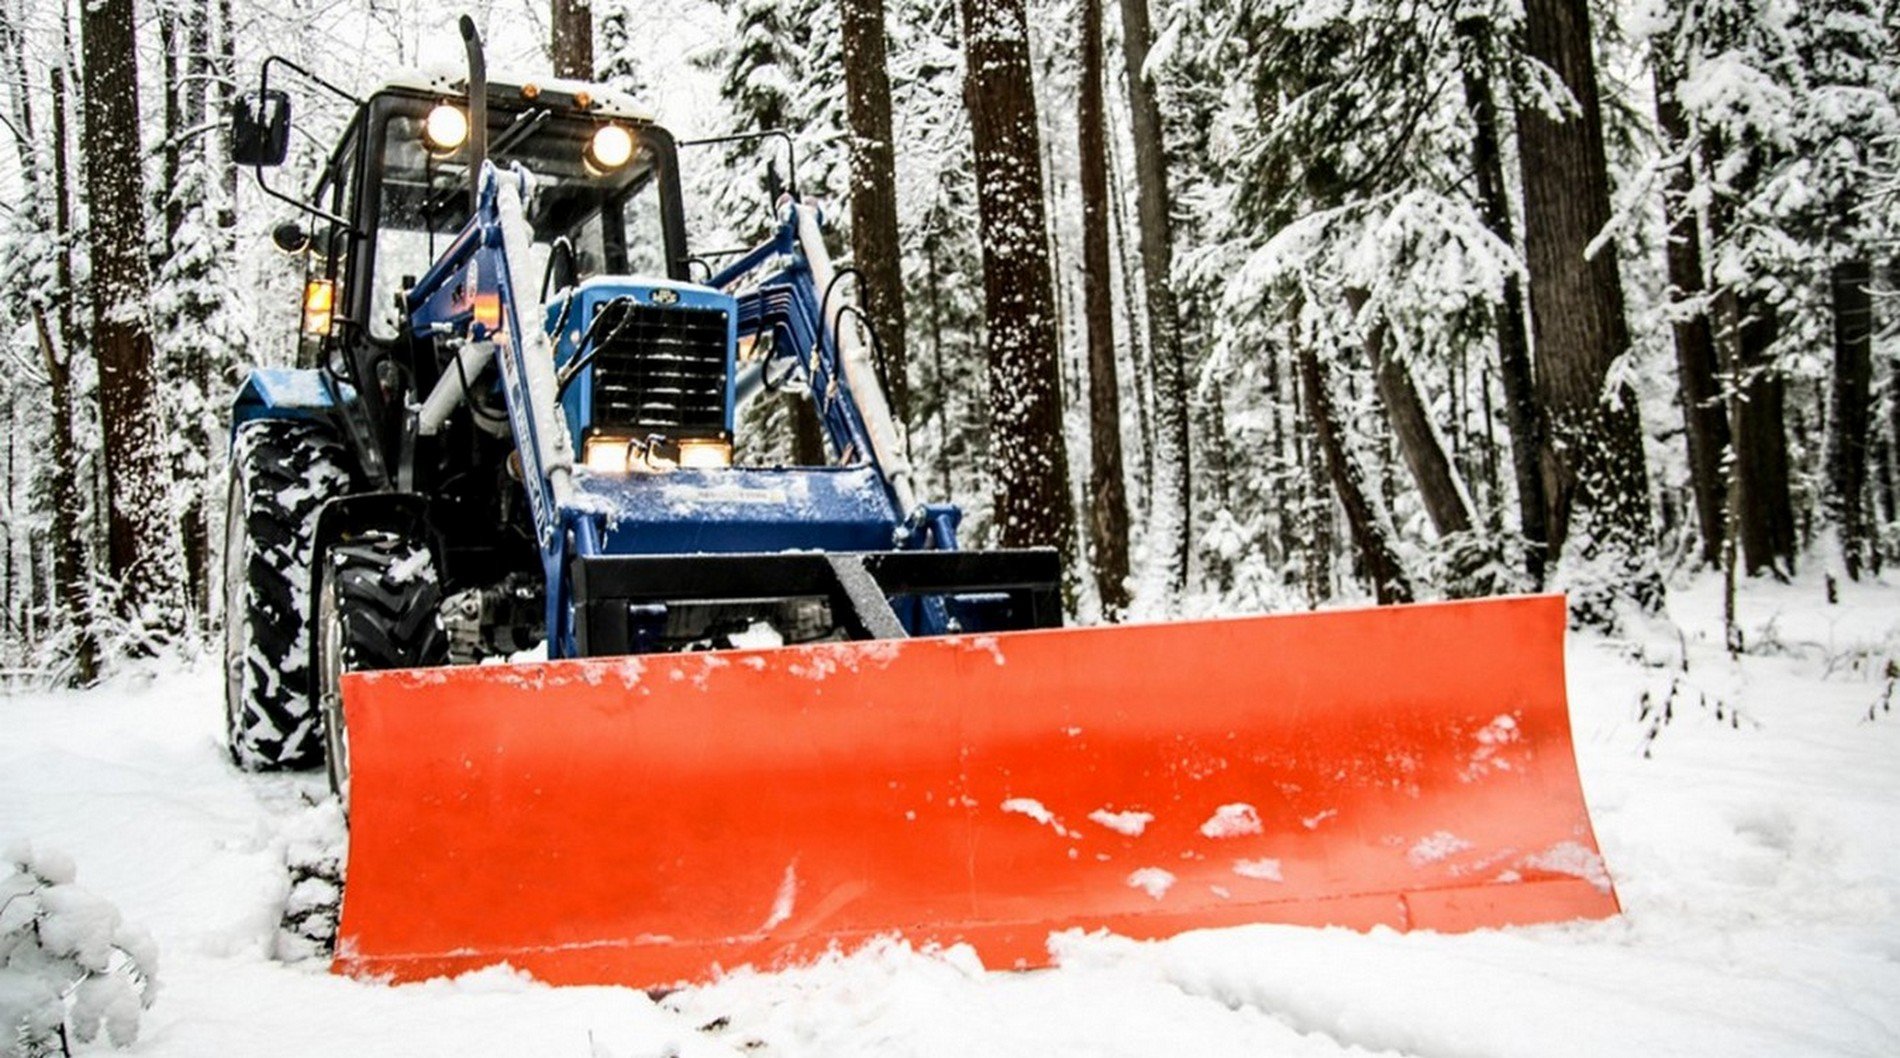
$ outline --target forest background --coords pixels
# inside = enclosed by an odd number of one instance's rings
[[[1077,616],[1092,620],[1566,589],[1576,621],[1605,627],[1659,604],[1666,584],[1706,566],[1734,581],[1823,567],[1830,579],[1867,577],[1900,555],[1900,298],[1900,18],[1893,0],[961,0],[659,0],[483,0],[469,5],[504,72],[594,77],[648,98],[682,137],[783,126],[794,131],[800,191],[820,202],[855,267],[927,491],[963,502],[975,544],[1053,544],[1065,552]],[[8,423],[0,439],[0,665],[19,679],[83,684],[124,655],[200,647],[219,620],[228,399],[247,370],[293,359],[301,268],[267,238],[288,212],[230,164],[225,112],[273,50],[360,94],[401,66],[454,67],[454,12],[387,0],[311,5],[248,0],[0,0],[0,402]],[[686,159],[692,245],[740,245],[771,224],[775,183],[765,153],[739,147]],[[318,92],[302,93],[284,188],[310,185],[349,114]]]

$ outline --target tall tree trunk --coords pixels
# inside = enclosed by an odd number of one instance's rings
[[[151,285],[145,249],[136,42],[131,0],[93,0],[80,6],[84,64],[85,188],[91,211],[89,235],[94,348],[97,354],[108,511],[108,560],[112,579],[119,590],[120,616],[134,626],[161,633],[176,633],[180,627],[180,597],[167,486],[169,477],[160,440],[161,410],[155,389],[152,340],[145,308]]]
[[[1739,506],[1736,511],[1744,571],[1751,576],[1769,573],[1779,577],[1793,572],[1796,540],[1790,486],[1785,407],[1785,378],[1769,353],[1781,330],[1777,310],[1761,295],[1748,291],[1737,296],[1738,321],[1734,338],[1739,397],[1733,425]]]
[[[1080,27],[1081,62],[1078,122],[1078,148],[1083,229],[1083,296],[1088,360],[1091,459],[1087,514],[1096,582],[1105,614],[1113,620],[1128,608],[1129,526],[1120,431],[1120,401],[1112,320],[1109,216],[1112,208],[1108,189],[1101,0],[1083,0]]]
[[[56,336],[46,334],[42,322],[41,343],[49,381],[50,428],[49,485],[53,494],[52,541],[52,592],[74,637],[74,682],[82,687],[96,682],[100,658],[88,602],[85,535],[81,532],[81,492],[75,469],[72,368],[81,337],[72,306],[78,295],[73,266],[74,234],[71,208],[72,181],[68,151],[69,142],[67,70],[56,66],[51,72],[53,207],[55,240]],[[70,42],[66,42],[61,55],[70,54]]]
[[[1068,489],[1068,464],[1061,419],[1062,405],[1036,109],[1023,0],[960,0],[967,73],[963,92],[973,135],[984,273],[991,457],[996,492],[994,515],[1002,546],[1055,545],[1074,568],[1074,524]]]
[[[883,350],[892,406],[899,420],[909,426],[907,327],[897,211],[891,102],[886,50],[884,6],[882,0],[843,0],[840,11],[847,116],[851,130],[851,237],[854,263],[861,273],[864,306]]]
[[[1372,366],[1375,382],[1402,457],[1420,493],[1423,505],[1439,537],[1469,531],[1473,520],[1467,497],[1408,369],[1387,351],[1388,329],[1383,319],[1369,324],[1362,318],[1359,325],[1364,329],[1364,348]],[[1346,291],[1346,300],[1355,317],[1360,317],[1369,295],[1364,290],[1353,288]]]
[[[1126,197],[1120,173],[1119,157],[1112,138],[1107,141],[1108,181],[1111,199],[1110,220],[1112,237],[1121,278],[1123,320],[1135,409],[1139,457],[1135,465],[1137,498],[1144,510],[1152,507],[1154,436],[1149,380],[1152,376],[1148,366],[1137,282],[1138,267],[1131,252],[1125,216]]]
[[[1537,356],[1536,386],[1549,430],[1545,478],[1552,546],[1560,552],[1568,536],[1578,534],[1582,559],[1603,561],[1613,581],[1607,588],[1651,608],[1661,604],[1661,579],[1654,566],[1646,470],[1635,394],[1626,384],[1608,390],[1609,367],[1629,346],[1616,251],[1606,244],[1587,256],[1586,249],[1610,220],[1609,186],[1587,0],[1526,0],[1524,32],[1528,54],[1553,69],[1580,105],[1579,115],[1556,120],[1534,104],[1518,108],[1518,125],[1526,223],[1526,253]],[[1584,620],[1612,622],[1608,598],[1577,598],[1573,609]]]
[[[154,248],[153,271],[157,272],[165,261],[175,250],[176,239],[184,221],[184,204],[177,194],[181,176],[183,137],[186,119],[182,109],[182,79],[180,18],[177,6],[172,0],[163,0],[157,5],[160,36],[163,129],[160,150],[160,186],[157,190],[157,212],[164,219],[163,242]]]
[[[1146,289],[1152,361],[1155,418],[1154,475],[1151,497],[1150,550],[1166,588],[1178,590],[1186,586],[1192,517],[1190,443],[1184,353],[1177,305],[1172,282],[1173,247],[1166,154],[1158,99],[1144,72],[1153,38],[1147,0],[1120,0],[1124,65],[1131,113],[1137,183],[1139,244]]]
[[[233,0],[215,0],[217,13],[217,52],[213,67],[217,89],[214,96],[219,115],[227,114],[236,91],[235,35],[236,31]],[[217,219],[222,243],[228,252],[234,254],[236,245],[236,209],[238,168],[232,159],[230,123],[226,121],[218,137],[218,154],[224,197]],[[239,355],[238,360],[253,360],[252,356]]]
[[[1678,318],[1673,326],[1691,481],[1701,537],[1701,562],[1712,567],[1720,563],[1726,522],[1725,501],[1726,487],[1722,461],[1731,438],[1719,386],[1719,361],[1706,309]],[[1688,157],[1672,169],[1665,199],[1669,228],[1666,256],[1669,282],[1676,300],[1700,298],[1705,289],[1697,213],[1688,199],[1695,185]],[[1679,78],[1672,62],[1659,48],[1654,56],[1653,78],[1658,122],[1670,151],[1682,151],[1690,131],[1676,95]]]
[[[1504,394],[1505,419],[1511,434],[1511,458],[1518,497],[1519,529],[1525,543],[1524,566],[1534,585],[1542,586],[1550,553],[1546,492],[1542,471],[1545,443],[1545,423],[1535,389],[1523,294],[1518,278],[1514,272],[1505,277],[1502,302],[1496,316],[1500,384]],[[1492,87],[1493,67],[1492,27],[1487,19],[1469,17],[1458,22],[1461,78],[1474,129],[1472,150],[1480,210],[1488,230],[1507,246],[1518,246],[1511,218],[1501,150],[1501,117]]]
[[[555,77],[587,81],[594,80],[593,18],[589,0],[551,0],[551,56]]]
[[[1367,576],[1381,605],[1413,601],[1414,594],[1393,546],[1389,529],[1375,506],[1362,469],[1346,445],[1331,395],[1327,369],[1309,343],[1296,340],[1295,362],[1304,401],[1317,445],[1323,456],[1328,478],[1346,513],[1348,525]]]
[[[1856,259],[1835,264],[1831,276],[1834,359],[1829,405],[1827,463],[1829,513],[1839,534],[1843,561],[1850,577],[1857,580],[1872,551],[1865,498],[1868,475],[1868,451],[1873,428],[1871,398],[1872,366],[1871,354],[1873,269],[1867,259]]]

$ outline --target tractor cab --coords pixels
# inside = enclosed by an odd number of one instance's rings
[[[273,237],[280,248],[306,258],[299,367],[325,369],[360,394],[367,422],[363,441],[393,442],[400,427],[393,383],[406,383],[410,393],[427,392],[440,370],[431,335],[419,332],[407,296],[467,226],[473,202],[471,168],[484,160],[526,175],[525,213],[533,239],[528,249],[537,288],[545,298],[601,277],[640,278],[674,286],[687,278],[687,251],[674,140],[639,103],[603,87],[566,82],[489,83],[481,107],[471,107],[464,80],[409,73],[362,100],[313,188],[297,199],[264,181],[261,167],[282,160],[268,149],[288,142],[289,96],[267,89],[237,111],[236,138],[240,154],[251,147],[263,190],[298,207],[306,219],[279,226]],[[474,311],[472,284],[462,284],[426,308],[436,321]],[[364,459],[372,478],[396,471],[372,452]],[[474,111],[483,111],[487,137],[471,136]],[[586,408],[570,408],[569,421],[583,421]],[[494,404],[498,394],[469,394]]]

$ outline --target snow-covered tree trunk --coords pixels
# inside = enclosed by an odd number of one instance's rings
[[[1315,443],[1323,457],[1326,474],[1345,511],[1348,524],[1368,579],[1380,604],[1413,602],[1413,589],[1394,548],[1389,524],[1376,506],[1363,469],[1347,445],[1330,389],[1329,372],[1310,343],[1296,340],[1295,364]]]
[[[1524,7],[1524,40],[1529,55],[1555,72],[1577,104],[1576,113],[1556,117],[1534,104],[1518,106],[1518,126],[1526,224],[1526,254],[1537,361],[1537,388],[1549,431],[1545,477],[1553,548],[1574,538],[1576,555],[1592,568],[1590,585],[1578,582],[1573,598],[1579,615],[1590,620],[1613,621],[1600,594],[1631,597],[1646,607],[1660,606],[1662,585],[1655,564],[1642,437],[1635,393],[1625,381],[1611,381],[1611,368],[1630,347],[1615,245],[1591,246],[1610,219],[1609,182],[1587,0],[1527,0]]]
[[[1362,311],[1369,297],[1363,289],[1348,289],[1347,301],[1363,330],[1363,346],[1372,368],[1375,385],[1402,457],[1414,481],[1429,519],[1440,538],[1470,530],[1473,522],[1465,488],[1460,481],[1409,369],[1387,349],[1388,329],[1384,320],[1365,320]]]
[[[164,459],[162,407],[156,392],[153,342],[146,308],[151,291],[143,207],[136,40],[131,0],[99,0],[80,5],[84,73],[85,191],[91,208],[89,236],[94,347],[98,358],[108,521],[109,572],[117,588],[119,616],[140,633],[176,634],[183,626],[175,528],[168,493],[170,475]]]
[[[1542,471],[1546,433],[1542,410],[1536,396],[1522,285],[1515,270],[1505,275],[1500,303],[1494,315],[1500,379],[1507,427],[1511,435],[1511,459],[1518,496],[1519,528],[1525,544],[1524,565],[1534,584],[1542,585],[1549,553],[1549,541],[1546,494]],[[1459,65],[1466,103],[1472,123],[1472,166],[1475,174],[1479,208],[1487,228],[1504,245],[1516,248],[1502,158],[1502,121],[1493,87],[1495,68],[1494,28],[1489,19],[1471,16],[1458,22]]]
[[[51,426],[49,475],[53,496],[52,591],[73,634],[74,682],[87,686],[97,678],[100,659],[86,592],[86,535],[81,530],[82,507],[75,455],[73,427],[76,395],[71,377],[81,338],[73,303],[80,297],[73,262],[77,235],[73,225],[67,70],[57,67],[51,71],[52,151],[56,289],[55,330],[46,348]]]
[[[589,0],[551,0],[550,21],[550,52],[555,77],[591,81],[594,76],[593,14]]]
[[[866,312],[880,340],[891,400],[900,423],[910,422],[907,327],[899,236],[890,88],[883,0],[844,0],[840,5],[846,110],[851,130],[851,199],[853,263],[862,276],[861,293]]]
[[[1120,389],[1113,332],[1112,276],[1109,219],[1113,206],[1109,198],[1104,93],[1103,34],[1101,0],[1082,0],[1079,28],[1081,57],[1078,123],[1078,148],[1083,234],[1082,287],[1088,364],[1091,458],[1086,510],[1092,565],[1105,616],[1116,618],[1128,608],[1129,529],[1121,437]]]
[[[1074,569],[1074,521],[1069,494],[1057,344],[1038,129],[1023,0],[960,0],[966,61],[965,102],[969,113],[975,153],[984,278],[992,466],[995,493],[994,520],[1002,546],[1054,545]]]
[[[1138,239],[1146,296],[1154,404],[1153,479],[1148,530],[1150,568],[1144,577],[1144,590],[1156,594],[1177,592],[1186,585],[1191,534],[1191,462],[1185,360],[1172,274],[1174,258],[1167,161],[1159,105],[1147,67],[1153,36],[1147,0],[1120,0],[1124,65],[1131,116],[1138,209]]]
[[[1720,563],[1726,522],[1723,460],[1730,436],[1718,379],[1719,363],[1706,306],[1698,304],[1677,311],[1673,328],[1691,483],[1701,537],[1700,561],[1712,567]],[[1681,81],[1672,56],[1661,47],[1652,56],[1657,120],[1672,161],[1664,206],[1668,219],[1666,258],[1671,300],[1690,303],[1705,300],[1704,267],[1698,216],[1690,200],[1695,184],[1689,150],[1689,129],[1677,93]]]

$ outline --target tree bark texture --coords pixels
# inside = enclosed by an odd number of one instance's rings
[[[1579,555],[1586,560],[1605,558],[1612,571],[1610,589],[1652,607],[1661,604],[1661,582],[1654,568],[1646,471],[1635,394],[1624,384],[1606,392],[1609,367],[1630,346],[1615,248],[1604,244],[1590,257],[1585,250],[1611,219],[1609,187],[1587,0],[1526,0],[1524,30],[1527,53],[1555,71],[1579,104],[1580,113],[1561,121],[1530,105],[1519,107],[1518,124],[1526,225],[1526,256],[1536,350],[1536,386],[1549,431],[1544,472],[1552,548],[1560,551],[1571,533],[1581,531]],[[1595,605],[1607,600],[1578,600],[1585,617],[1611,619]]]
[[[851,131],[851,235],[853,260],[860,273],[863,305],[881,345],[893,409],[900,421],[909,426],[907,326],[897,210],[891,99],[886,50],[884,0],[842,0],[840,12],[847,117]]]
[[[1691,482],[1701,537],[1700,560],[1710,567],[1720,564],[1726,520],[1723,458],[1731,439],[1719,385],[1719,359],[1706,310],[1676,320],[1673,326]],[[1675,299],[1690,299],[1703,295],[1705,288],[1697,214],[1687,200],[1695,182],[1686,157],[1672,170],[1665,200],[1669,229],[1666,251],[1668,279]],[[1653,77],[1658,121],[1668,150],[1679,151],[1687,141],[1689,129],[1676,94],[1678,78],[1670,60],[1659,52],[1654,57]]]
[[[991,456],[995,486],[994,518],[1002,547],[1054,545],[1074,567],[1074,521],[1068,490],[1067,454],[1062,429],[1062,403],[1037,121],[1024,0],[960,0],[967,72],[963,91],[973,133],[984,278]]]
[[[550,22],[552,66],[556,77],[587,81],[594,80],[593,16],[589,0],[551,0]]]
[[[1517,275],[1507,274],[1496,320],[1500,384],[1504,392],[1506,424],[1511,434],[1511,459],[1518,496],[1519,530],[1525,542],[1524,566],[1534,585],[1542,586],[1550,549],[1543,467],[1546,427],[1535,389],[1523,294]],[[1492,87],[1493,66],[1492,29],[1487,19],[1469,18],[1459,21],[1461,79],[1474,130],[1472,148],[1480,211],[1488,230],[1507,246],[1518,246],[1512,225],[1501,152],[1501,118]]]
[[[1873,430],[1871,396],[1872,371],[1871,340],[1873,327],[1872,270],[1870,261],[1861,258],[1835,264],[1831,277],[1834,359],[1829,401],[1827,467],[1829,512],[1839,535],[1845,568],[1851,578],[1858,580],[1872,549],[1866,502],[1870,440]]]
[[[1086,512],[1095,577],[1105,614],[1112,619],[1125,611],[1129,602],[1129,519],[1125,489],[1116,355],[1112,327],[1113,309],[1109,218],[1112,207],[1108,189],[1101,0],[1082,0],[1081,22],[1078,148],[1083,235],[1083,311],[1088,359],[1091,460]]]
[[[1159,105],[1153,86],[1143,74],[1153,37],[1147,0],[1120,0],[1124,64],[1130,105],[1138,205],[1138,241],[1147,296],[1155,416],[1154,475],[1151,496],[1151,553],[1157,557],[1167,586],[1178,591],[1186,585],[1192,520],[1191,459],[1184,350],[1172,276],[1173,253],[1167,163]]]
[[[1374,503],[1362,468],[1347,449],[1331,394],[1327,371],[1313,348],[1302,341],[1295,350],[1296,369],[1313,434],[1323,458],[1328,478],[1346,513],[1349,530],[1380,605],[1414,601],[1414,594],[1394,548],[1390,533]]]
[[[36,320],[47,374],[50,426],[48,483],[53,495],[51,592],[73,637],[74,684],[88,687],[98,678],[98,644],[93,634],[85,581],[86,567],[85,534],[80,530],[81,494],[74,470],[72,369],[80,338],[72,306],[77,297],[73,263],[72,175],[69,158],[68,89],[66,70],[56,66],[51,72],[52,185],[50,189],[55,247],[55,326],[49,331],[43,317]]]
[[[131,0],[98,0],[80,5],[84,71],[85,190],[91,209],[89,235],[94,349],[98,358],[104,464],[108,511],[108,560],[111,577],[119,587],[121,616],[142,626],[156,620],[159,631],[177,632],[180,601],[163,448],[159,438],[161,415],[155,391],[152,340],[145,308],[152,287],[145,251],[136,43]]]
[[[1740,540],[1743,570],[1749,575],[1793,573],[1796,540],[1791,491],[1785,409],[1786,381],[1770,353],[1780,329],[1778,313],[1764,298],[1751,292],[1737,296],[1737,322],[1734,338],[1738,394],[1732,428],[1736,460],[1737,500],[1736,522]]]
[[[1473,520],[1466,494],[1408,368],[1386,349],[1390,335],[1383,319],[1368,325],[1361,319],[1364,330],[1364,348],[1372,367],[1376,386],[1403,459],[1418,489],[1425,510],[1439,538],[1471,530]],[[1360,316],[1368,298],[1367,291],[1349,288],[1345,296],[1354,316]]]

